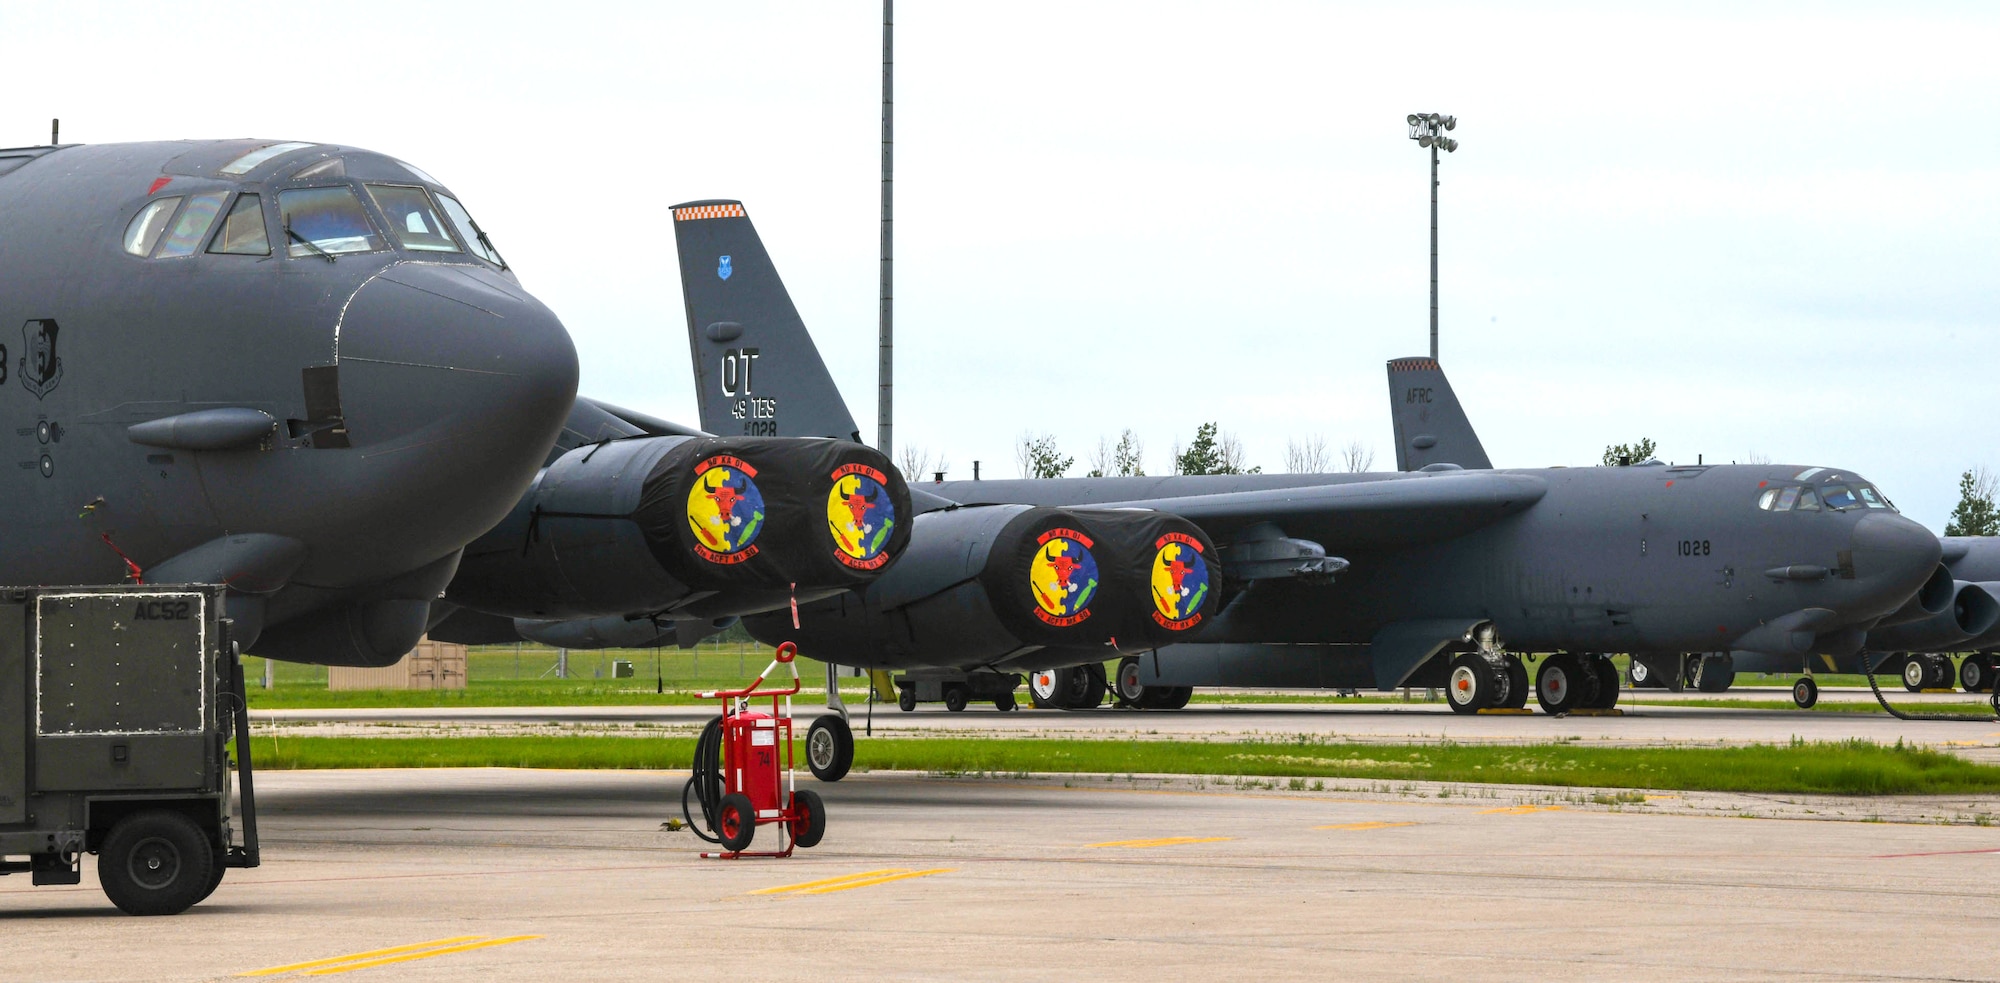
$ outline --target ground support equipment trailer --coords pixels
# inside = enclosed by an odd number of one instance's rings
[[[210,895],[228,868],[259,865],[242,672],[222,612],[223,587],[131,585],[119,587],[0,589],[0,874],[29,873],[36,885],[78,885],[81,853],[97,853],[99,881],[112,903],[131,914],[177,914]],[[231,777],[240,789],[243,840],[233,843]],[[233,774],[227,746],[233,735],[239,755]]]

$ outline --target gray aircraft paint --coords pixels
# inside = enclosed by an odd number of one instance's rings
[[[1387,364],[1391,414],[1396,451],[1396,466],[1399,471],[1417,471],[1433,465],[1452,465],[1467,469],[1490,469],[1492,465],[1437,360],[1425,357],[1391,359]]]
[[[683,203],[673,209],[701,429],[717,435],[832,437],[860,441],[858,430],[741,202],[720,200]]]
[[[1713,651],[1782,619],[1811,622],[1800,657],[1822,636],[1871,622],[1898,607],[1937,567],[1938,544],[1923,528],[1891,511],[1772,513],[1755,505],[1762,488],[1801,480],[1795,467],[1739,466],[1449,471],[1427,474],[1182,476],[938,483],[923,490],[957,505],[1026,505],[1157,509],[1191,518],[1216,540],[1224,562],[1237,536],[1256,528],[1318,543],[1353,564],[1331,584],[1308,578],[1267,579],[1242,585],[1200,637],[1202,643],[1371,643],[1387,633],[1415,657],[1371,665],[1379,686],[1402,684],[1419,660],[1481,621],[1494,623],[1509,646],[1528,650]],[[1400,436],[1444,430],[1437,443],[1407,448],[1484,464],[1484,455],[1447,384],[1434,364],[1391,369],[1392,384],[1429,384],[1428,410],[1399,416],[1399,465],[1412,464]],[[803,643],[819,658],[860,666],[951,665],[951,645],[889,663],[879,645],[811,646],[815,622],[893,623],[894,605],[864,590],[859,597],[802,609]],[[762,340],[762,351],[794,360],[812,348],[802,322],[790,322],[782,339]],[[789,621],[745,619],[760,638],[791,637]],[[1110,653],[1049,652],[1040,660],[1048,666],[1097,660]],[[1810,582],[1771,573],[1809,565],[1831,573]],[[685,240],[681,267],[698,277],[707,272],[705,254],[689,255]],[[721,323],[742,319],[720,301],[698,318]],[[814,378],[814,392],[833,392],[831,379]],[[1034,669],[1032,656],[1010,664]]]
[[[577,376],[575,351],[560,322],[504,268],[476,257],[446,232],[452,251],[412,251],[390,233],[364,185],[383,184],[450,194],[428,176],[390,157],[344,146],[234,139],[0,150],[0,343],[6,350],[0,409],[7,417],[10,542],[0,557],[0,582],[99,584],[127,579],[121,552],[154,578],[231,583],[230,611],[259,651],[283,657],[359,662],[402,654],[464,546],[504,516],[537,471],[573,402]],[[348,188],[360,199],[379,249],[336,256],[293,255],[279,221],[278,194],[303,187]],[[219,217],[177,257],[140,257],[122,248],[129,221],[152,201],[214,194]],[[268,254],[222,255],[208,251],[240,194],[255,194]],[[279,150],[248,169],[228,165],[266,147]]]

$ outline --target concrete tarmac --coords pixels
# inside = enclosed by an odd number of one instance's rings
[[[1501,792],[1490,798],[1257,791],[1182,783],[967,781],[874,773],[823,787],[830,819],[825,843],[788,861],[703,861],[691,833],[661,830],[679,774],[473,770],[272,772],[260,776],[265,866],[231,873],[210,901],[179,917],[136,919],[115,912],[97,889],[91,863],[79,888],[31,888],[24,877],[0,878],[0,980],[95,981],[293,980],[312,974],[395,981],[1043,979],[1872,980],[2000,978],[1990,951],[2000,917],[2000,835],[1985,827],[1708,817]]]

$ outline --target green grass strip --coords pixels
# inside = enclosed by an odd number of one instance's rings
[[[1773,793],[1880,794],[2000,793],[2000,767],[1979,764],[1930,748],[1856,741],[1713,747],[1620,748],[1558,743],[1518,746],[1453,744],[1397,745],[1334,743],[1313,739],[1243,743],[1042,739],[920,738],[861,740],[857,745],[856,768],[954,774],[1020,774],[1034,772],[1348,778]],[[258,768],[508,767],[598,769],[685,769],[694,750],[691,738],[591,736],[441,738],[280,738],[256,737],[254,747]]]

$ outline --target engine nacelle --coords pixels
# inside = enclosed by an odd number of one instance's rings
[[[1987,634],[2000,624],[2000,583],[1975,583],[1956,582],[1951,603],[1943,610],[1927,618],[1869,631],[1866,646],[1872,651],[1938,651]]]
[[[825,439],[661,436],[629,439],[576,448],[549,464],[503,523],[468,547],[448,600],[476,611],[525,619],[558,620],[669,611],[682,601],[698,604],[701,618],[713,618],[786,606],[793,597],[806,601],[872,582],[909,543],[910,498],[907,486],[884,455],[861,444]]]
[[[1016,660],[1043,649],[1085,654],[1066,663],[1150,648],[1186,637],[1213,615],[1220,578],[1212,542],[1193,523],[1172,514],[1132,510],[1076,510],[998,504],[936,511],[916,517],[909,550],[892,570],[864,590],[800,609],[800,628],[794,629],[788,612],[745,619],[751,634],[767,644],[795,640],[809,656],[845,665],[974,667]]]
[[[1951,569],[1941,562],[1931,576],[1901,608],[1880,620],[1875,627],[1882,629],[1925,620],[1946,611],[1950,608],[1956,595],[1958,581],[1954,579]]]

